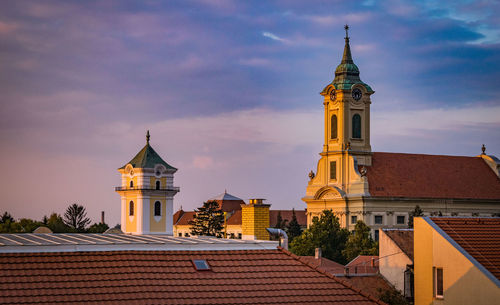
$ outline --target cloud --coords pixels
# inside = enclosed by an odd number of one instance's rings
[[[276,35],[270,32],[262,32],[262,36],[269,38],[276,41],[284,41],[284,39],[279,37]]]
[[[205,156],[194,156],[192,163],[192,165],[194,168],[206,170],[204,169],[210,169],[214,167],[214,161],[211,157]]]

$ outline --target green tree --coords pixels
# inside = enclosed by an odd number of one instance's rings
[[[95,223],[89,227],[88,232],[89,233],[103,233],[110,228],[109,227],[107,224],[103,223]]]
[[[47,223],[46,224],[47,226],[52,232],[57,233],[64,233],[75,232],[75,230],[64,223],[63,219],[60,215],[56,213],[52,213],[47,219]]]
[[[5,211],[1,218],[0,219],[0,224],[3,224],[9,221],[10,223],[15,222],[14,218],[11,215],[11,214],[6,211]]]
[[[371,237],[370,232],[370,228],[362,220],[358,220],[355,226],[354,233],[350,235],[346,243],[346,246],[342,253],[347,261],[351,261],[359,255],[378,255],[378,243],[374,241]]]
[[[281,215],[281,211],[278,211],[277,220],[275,227],[276,228],[284,230],[286,226],[287,220],[283,220],[282,216]]]
[[[218,203],[215,201],[208,201],[203,203],[203,206],[196,210],[192,220],[188,223],[191,227],[191,235],[215,236],[219,237],[222,236],[224,217],[223,211],[219,207]]]
[[[40,226],[44,225],[43,224],[42,222],[31,220],[33,219],[23,218],[19,220],[19,223],[22,229],[22,232],[29,233],[31,233]]]
[[[414,222],[414,217],[424,216],[423,211],[419,206],[420,205],[416,205],[414,210],[409,213],[409,217],[408,226],[409,228],[413,228]]]
[[[300,236],[296,237],[290,245],[290,250],[297,255],[306,256],[314,255],[315,248],[321,248],[323,257],[330,259],[341,264],[345,264],[346,262],[342,254],[342,251],[345,247],[349,235],[349,231],[340,227],[339,219],[330,210],[324,210],[320,218],[314,217],[312,223],[309,228],[304,231]]]
[[[379,299],[389,305],[408,305],[410,304],[406,299],[401,292],[395,289],[386,290],[382,290],[380,287],[378,290],[380,294]]]
[[[64,223],[78,232],[85,232],[87,225],[91,223],[90,219],[86,217],[86,212],[84,207],[75,203],[67,208],[64,215]]]
[[[290,222],[288,223],[286,231],[289,239],[289,243],[291,243],[294,239],[302,234],[302,229],[300,225],[297,220],[297,219],[294,208],[293,210],[292,208],[292,218]]]

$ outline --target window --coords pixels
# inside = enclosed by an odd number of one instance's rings
[[[133,188],[134,186],[134,185],[133,181],[130,181],[130,188]]]
[[[405,216],[403,215],[399,215],[401,216],[397,216],[397,224],[405,224]]]
[[[355,114],[352,118],[352,137],[356,139],[361,139],[361,117],[359,114]]]
[[[337,117],[334,113],[331,118],[331,139],[337,139],[338,134],[337,133]]]
[[[231,233],[230,236],[231,239],[235,239],[235,234],[233,233]]]
[[[357,216],[351,216],[351,224],[356,224],[357,222]]]
[[[178,237],[182,237],[182,233],[178,233]]]
[[[375,224],[382,224],[383,222],[383,216],[381,215],[375,215],[374,220]]]
[[[130,201],[129,204],[129,216],[134,216],[134,205],[133,201]]]
[[[443,298],[443,270],[444,269],[440,268],[433,267],[434,274],[433,279],[434,277],[434,294],[435,298]]]
[[[156,181],[156,190],[160,190],[160,181]]]
[[[379,239],[379,230],[375,230],[374,233],[375,241],[378,241]]]
[[[241,239],[242,237],[242,233],[238,233],[238,239]]]
[[[330,179],[332,180],[336,180],[336,161],[332,161],[331,163],[330,161]]]
[[[200,271],[201,270],[210,270],[210,266],[208,264],[206,260],[193,260],[193,264],[196,270]]]
[[[189,233],[185,232],[187,233],[184,233],[184,237],[189,237],[190,236]]]
[[[154,216],[161,216],[161,203],[160,201],[156,201],[154,205]]]

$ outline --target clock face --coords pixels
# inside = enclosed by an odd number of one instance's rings
[[[360,89],[359,88],[355,88],[352,92],[352,97],[357,101],[361,99],[362,95],[362,93]]]
[[[332,90],[330,94],[330,100],[333,101],[336,99],[336,91],[334,90]]]

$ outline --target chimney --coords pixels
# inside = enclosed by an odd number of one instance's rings
[[[375,267],[375,258],[372,257],[371,260],[371,267]]]
[[[105,222],[105,212],[103,211],[101,211],[101,224],[104,224]]]
[[[315,259],[319,260],[319,258],[320,260],[322,256],[322,252],[321,248],[316,248],[315,251]]]

